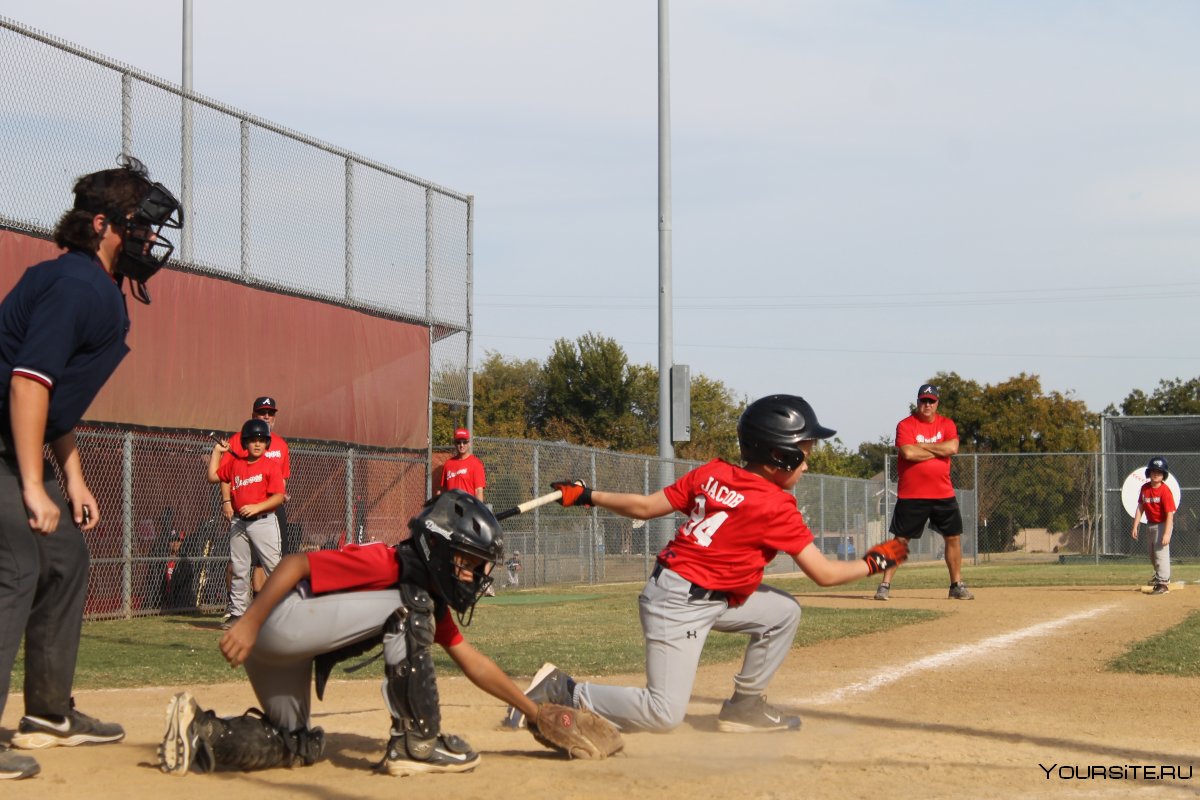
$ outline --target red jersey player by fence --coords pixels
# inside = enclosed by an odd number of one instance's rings
[[[657,557],[657,565],[638,599],[647,657],[645,689],[579,683],[547,663],[536,676],[527,694],[534,701],[589,708],[623,728],[664,731],[678,726],[684,719],[703,646],[710,630],[747,634],[749,641],[741,670],[734,678],[734,691],[718,713],[718,729],[725,732],[761,732],[799,729],[801,719],[767,703],[763,692],[789,652],[800,621],[801,608],[792,595],[761,583],[765,569],[779,551],[789,554],[806,575],[823,587],[851,582],[905,561],[908,543],[900,538],[870,549],[864,559],[853,562],[829,561],[819,549],[790,492],[807,469],[807,459],[816,441],[834,436],[834,431],[821,426],[811,406],[799,396],[772,395],[750,403],[737,423],[743,467],[716,459],[690,472],[664,489],[649,495],[594,491],[579,481],[552,484],[563,491],[562,505],[597,506],[634,519],[649,519],[681,511],[689,517]],[[504,724],[518,728],[524,720],[511,708]]]
[[[1131,535],[1136,542],[1139,538],[1139,526],[1143,512],[1146,517],[1148,535],[1145,541],[1154,570],[1152,594],[1166,594],[1171,578],[1170,549],[1176,505],[1171,489],[1165,482],[1170,472],[1165,458],[1157,456],[1149,461],[1144,473],[1148,480],[1140,489],[1138,505],[1135,511]]]
[[[454,433],[454,453],[444,465],[441,480],[435,495],[451,489],[461,489],[483,500],[486,483],[485,469],[480,459],[471,453],[471,433],[465,428],[457,428]]]
[[[894,536],[908,540],[921,538],[927,523],[944,537],[946,563],[950,577],[949,599],[970,600],[973,596],[961,579],[963,522],[950,477],[951,457],[958,452],[959,442],[957,428],[953,420],[937,413],[940,397],[939,387],[924,383],[918,388],[917,409],[898,423],[896,437],[898,456],[897,501],[889,528]],[[875,600],[888,600],[895,568],[888,568],[874,596]]]

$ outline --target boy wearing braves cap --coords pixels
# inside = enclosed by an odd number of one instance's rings
[[[1165,594],[1168,590],[1171,574],[1169,545],[1172,537],[1174,515],[1177,509],[1173,493],[1165,481],[1169,474],[1166,458],[1156,456],[1149,461],[1144,474],[1147,479],[1139,491],[1139,502],[1134,514],[1131,536],[1135,542],[1139,539],[1139,527],[1142,515],[1145,514],[1149,536],[1146,541],[1152,566],[1155,571],[1151,594]]]
[[[474,495],[479,499],[483,500],[486,483],[484,467],[480,459],[471,453],[471,433],[465,428],[457,428],[454,433],[454,452],[444,465],[441,480],[435,496],[450,489],[459,489]]]
[[[898,475],[897,498],[889,530],[894,536],[908,540],[920,538],[927,523],[944,537],[946,562],[950,576],[949,599],[969,600],[974,598],[961,579],[961,536],[963,525],[958,504],[950,478],[951,456],[957,454],[959,445],[958,431],[953,420],[937,413],[941,393],[936,385],[925,383],[918,388],[916,410],[897,424]],[[876,600],[888,600],[895,568],[888,568],[874,596]]]

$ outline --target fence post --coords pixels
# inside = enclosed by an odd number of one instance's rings
[[[357,539],[353,518],[355,505],[354,500],[355,471],[354,464],[354,448],[347,448],[345,459],[346,466],[344,471],[345,477],[344,486],[345,519],[346,543],[362,544]]]
[[[643,551],[643,580],[649,579],[650,569],[650,554],[651,550],[650,545],[649,524],[648,522],[643,525],[645,531]],[[644,473],[643,478],[644,482],[643,493],[648,495],[650,492],[650,463],[651,459],[648,456],[644,462]]]
[[[542,546],[540,527],[540,509],[534,509],[533,527],[534,541],[535,572],[539,577],[539,585],[545,585],[547,581],[546,574],[546,560],[542,555]],[[533,448],[532,469],[532,478],[533,494],[536,494],[541,485],[540,478],[540,445],[535,443]]]
[[[250,124],[242,118],[239,122],[239,147],[240,151],[239,170],[240,214],[239,221],[240,227],[239,258],[242,278],[248,282],[250,275],[250,222],[248,210],[251,202],[250,169]]]
[[[979,475],[979,455],[977,452],[973,454],[973,470],[974,506],[973,535],[974,543],[973,564],[978,565],[979,561],[979,546],[978,542],[979,534],[979,504],[980,498]]]
[[[597,583],[602,573],[602,567],[599,561],[600,557],[600,549],[597,544],[602,534],[599,526],[598,509],[593,506],[590,515],[590,524],[591,536],[587,537],[586,545],[588,549],[587,560],[589,567],[589,583]],[[590,451],[590,486],[595,487],[597,483],[596,460],[595,449]]]
[[[344,176],[344,289],[346,303],[353,303],[355,298],[354,273],[354,160],[348,156],[345,160]]]
[[[123,435],[122,458],[122,516],[123,538],[122,549],[123,557],[122,580],[122,607],[124,619],[132,618],[132,586],[133,498],[133,431],[128,431]]]

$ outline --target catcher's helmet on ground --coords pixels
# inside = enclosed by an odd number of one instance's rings
[[[805,459],[799,444],[805,441],[824,439],[834,436],[836,431],[821,426],[812,407],[800,396],[778,394],[761,398],[748,405],[738,421],[738,435],[742,458],[749,463],[769,464],[789,470],[796,469]]]
[[[448,490],[429,502],[420,513],[409,522],[418,553],[425,563],[439,593],[448,605],[461,615],[473,609],[474,605],[492,583],[490,573],[503,552],[502,532],[498,521],[490,509],[474,495],[460,490]],[[482,559],[474,568],[471,582],[458,579],[454,559],[455,552]]]
[[[1168,464],[1165,458],[1160,456],[1154,456],[1148,463],[1144,471],[1145,477],[1149,478],[1151,471],[1159,471],[1163,473],[1164,481],[1169,475],[1169,471]]]
[[[270,427],[266,421],[257,419],[252,419],[245,422],[241,429],[240,435],[243,448],[250,441],[254,439],[264,439],[269,443],[272,437]]]

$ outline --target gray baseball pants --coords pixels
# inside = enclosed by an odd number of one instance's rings
[[[252,520],[236,517],[231,521],[230,536],[230,555],[232,567],[228,613],[236,617],[243,616],[251,601],[252,556],[255,552],[267,576],[276,568],[281,556],[281,535],[277,517],[273,511]]]
[[[399,589],[314,595],[305,580],[273,610],[261,629],[251,654],[244,666],[267,720],[281,730],[290,731],[310,727],[313,660],[317,656],[380,634],[389,617],[402,605]],[[385,642],[386,663],[399,663],[404,657],[404,637],[400,636]]]
[[[1162,543],[1162,538],[1165,526],[1164,524],[1152,524],[1147,526],[1149,556],[1154,569],[1156,582],[1164,584],[1170,583],[1171,572],[1170,553],[1170,545]]]
[[[582,682],[577,688],[577,700],[625,729],[663,731],[674,728],[683,721],[692,692],[699,659],[708,634],[712,630],[747,634],[750,638],[741,669],[734,678],[735,690],[747,694],[762,694],[789,652],[800,621],[801,609],[793,596],[764,584],[739,607],[730,608],[724,600],[697,600],[688,595],[692,584],[671,570],[662,568],[657,578],[650,578],[639,597],[640,617],[645,640],[647,688],[619,687]]]

